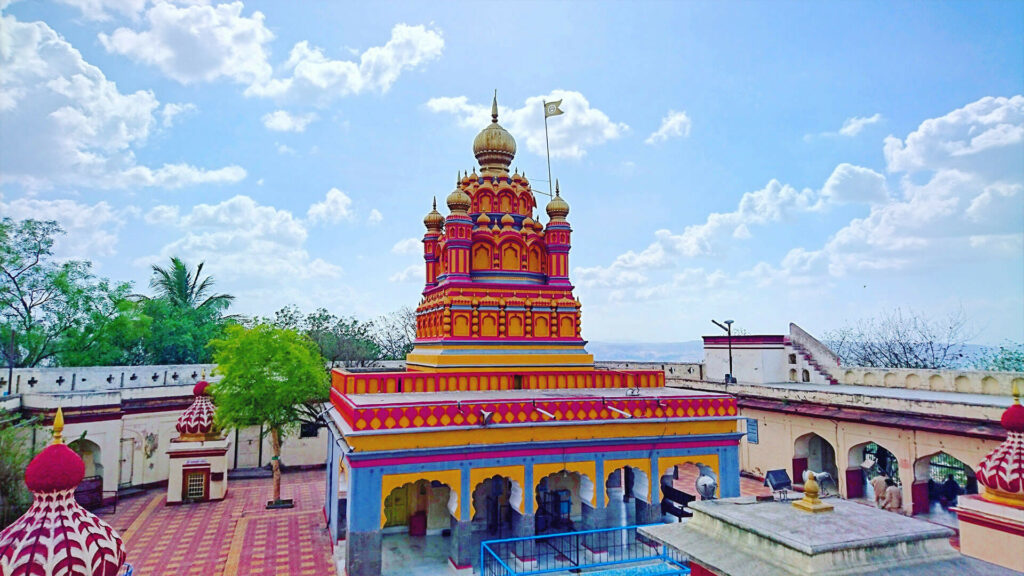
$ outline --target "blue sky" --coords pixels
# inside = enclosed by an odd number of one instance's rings
[[[709,320],[731,318],[747,332],[784,332],[790,320],[818,334],[898,306],[938,318],[962,308],[978,343],[1024,338],[1024,4],[1015,2],[437,3],[236,2],[229,4],[135,0],[65,0],[55,3],[0,0],[0,213],[18,218],[54,218],[69,231],[58,247],[61,257],[90,258],[100,274],[146,286],[149,266],[175,255],[206,264],[222,290],[236,294],[238,312],[266,314],[288,303],[369,318],[418,301],[423,271],[417,243],[432,196],[447,197],[457,171],[473,168],[471,140],[486,123],[490,96],[497,87],[502,123],[518,141],[517,165],[540,190],[546,186],[541,100],[561,97],[566,114],[551,120],[552,168],[573,211],[572,276],[584,306],[584,338],[607,341],[679,341],[714,332]]]

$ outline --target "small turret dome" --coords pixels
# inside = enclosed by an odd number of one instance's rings
[[[432,210],[425,216],[423,221],[426,228],[430,231],[440,231],[444,223],[444,218],[436,209],[436,196],[433,202]]]
[[[459,212],[466,213],[470,207],[471,203],[471,197],[464,192],[457,181],[457,187],[447,198],[446,202],[449,209],[452,213]]]
[[[498,113],[495,90],[495,95],[492,104],[492,122],[478,134],[474,141],[473,146],[474,155],[484,171],[491,170],[507,172],[516,152],[516,144],[514,138],[502,127],[498,123]]]
[[[510,214],[506,213],[501,217],[501,223],[503,227],[510,227],[514,224],[515,220]]]
[[[548,203],[546,207],[546,212],[551,220],[564,220],[569,213],[569,205],[560,196],[560,192],[557,180],[556,181],[556,191],[555,195]]]
[[[481,213],[477,218],[476,222],[479,226],[486,227],[490,222],[489,216],[485,213]]]

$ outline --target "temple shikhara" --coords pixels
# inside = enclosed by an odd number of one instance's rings
[[[650,522],[662,519],[663,478],[671,478],[679,465],[700,464],[715,472],[720,497],[740,495],[736,399],[724,394],[666,388],[663,370],[597,370],[581,333],[581,304],[574,296],[569,271],[572,229],[568,221],[569,207],[559,186],[544,208],[547,224],[540,222],[537,200],[525,175],[510,170],[516,151],[515,139],[499,124],[496,98],[491,121],[472,143],[479,168],[461,175],[446,200],[448,216],[433,209],[424,218],[425,285],[416,312],[416,340],[403,371],[333,371],[329,423],[326,514],[332,536],[346,547],[345,569],[350,576],[380,575],[382,538],[385,533],[441,534],[450,538],[450,567],[466,570],[478,561],[481,540]]]

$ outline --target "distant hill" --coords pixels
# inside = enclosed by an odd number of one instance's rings
[[[660,343],[623,343],[590,341],[587,345],[587,349],[597,361],[669,362],[703,362],[703,340],[694,340],[693,341]]]

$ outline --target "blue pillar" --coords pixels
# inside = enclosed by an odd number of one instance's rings
[[[381,576],[381,562],[382,542],[380,501],[384,498],[380,470],[372,468],[351,468],[348,501],[348,536],[346,546],[346,568],[348,576]]]
[[[719,467],[719,475],[720,497],[725,498],[736,497],[740,497],[739,459],[738,446],[727,446],[718,449]]]
[[[325,509],[324,509],[329,531],[333,540],[338,541],[337,510],[337,479],[336,477],[338,469],[336,440],[333,431],[328,428],[328,436],[326,462],[327,469],[326,480]]]

